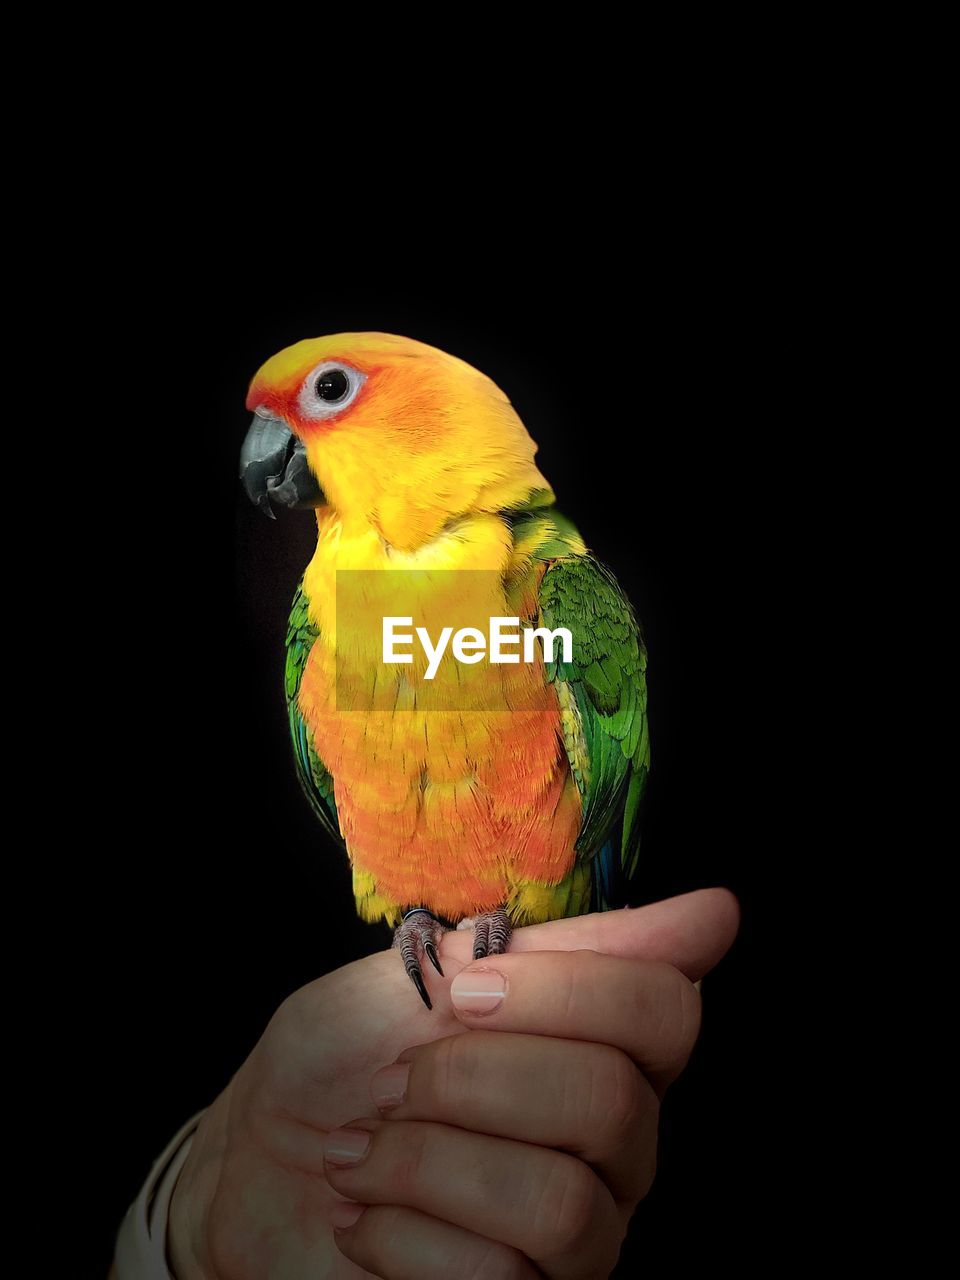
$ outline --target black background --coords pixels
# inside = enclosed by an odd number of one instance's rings
[[[648,645],[653,764],[636,903],[708,885],[728,885],[742,902],[743,926],[734,950],[704,985],[704,1030],[693,1062],[664,1107],[660,1177],[631,1228],[623,1275],[767,1257],[772,1222],[793,1192],[795,1100],[777,1081],[780,968],[787,952],[784,915],[804,892],[794,870],[810,772],[798,743],[816,709],[802,690],[796,647],[810,623],[809,587],[796,559],[799,522],[810,523],[802,466],[811,431],[801,385],[803,332],[794,278],[777,246],[699,242],[693,224],[663,243],[591,234],[534,256],[535,226],[504,251],[478,233],[442,250],[428,235],[386,243],[374,261],[346,240],[299,249],[208,232],[137,258],[120,302],[110,359],[122,367],[123,418],[111,424],[112,463],[127,487],[98,534],[99,585],[92,635],[91,713],[105,736],[76,838],[91,845],[81,875],[90,903],[83,922],[94,975],[84,989],[82,1033],[96,1061],[88,1119],[103,1158],[92,1214],[91,1256],[107,1266],[118,1221],[174,1129],[225,1086],[286,994],[319,974],[387,943],[388,933],[355,920],[345,859],[326,843],[297,788],[289,756],[281,680],[286,610],[311,546],[311,516],[290,515],[271,525],[245,503],[236,480],[247,381],[265,357],[303,336],[370,328],[406,334],[449,350],[485,371],[506,390],[540,447],[538,463],[594,551],[611,566],[641,614]]]

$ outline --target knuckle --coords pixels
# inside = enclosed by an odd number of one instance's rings
[[[277,1007],[270,1022],[284,1030],[299,1032],[316,1017],[318,1005],[321,1001],[325,986],[325,980],[321,978],[288,994]]]
[[[650,1064],[662,1070],[678,1072],[689,1058],[699,1033],[700,1021],[700,998],[693,984],[673,965],[657,963],[655,973],[647,971],[654,979],[651,989],[655,992],[651,1030],[657,1046],[656,1061]],[[650,1013],[649,996],[645,996],[647,1008]]]
[[[283,999],[274,1011],[267,1024],[265,1031],[265,1037],[284,1045],[298,1035],[305,1018],[302,997],[298,991]]]
[[[411,1255],[423,1238],[418,1233],[419,1224],[408,1209],[401,1206],[373,1205],[368,1207],[341,1247],[347,1246],[347,1254],[355,1262],[377,1275],[424,1274],[422,1260]],[[442,1273],[456,1276],[458,1280],[529,1280],[529,1266],[519,1251],[496,1241],[457,1234],[456,1238],[434,1239],[434,1263],[442,1262]],[[407,1270],[401,1265],[406,1260]]]
[[[529,1267],[519,1252],[509,1247],[491,1241],[484,1242],[485,1248],[474,1248],[472,1241],[469,1250],[469,1256],[456,1260],[451,1272],[461,1280],[527,1280],[530,1275]]]
[[[604,1046],[604,1051],[596,1056],[591,1074],[591,1101],[590,1130],[598,1134],[606,1145],[611,1141],[622,1140],[623,1133],[635,1130],[647,1107],[649,1090],[632,1060],[620,1050]]]
[[[470,1035],[457,1034],[435,1042],[427,1066],[426,1079],[418,1083],[430,1099],[443,1106],[457,1106],[470,1099],[475,1092],[480,1068],[479,1051],[485,1032],[476,1032]]]
[[[555,1018],[559,1025],[563,1025],[576,1014],[578,998],[581,989],[583,969],[581,964],[570,962],[579,960],[581,953],[572,951],[564,958],[564,962],[555,967],[555,973],[551,976],[554,986]]]
[[[415,1122],[389,1121],[376,1131],[375,1142],[383,1142],[385,1146],[383,1153],[391,1186],[402,1189],[422,1187],[429,1182],[430,1155],[429,1126]]]
[[[597,1200],[597,1179],[588,1167],[574,1157],[556,1153],[538,1187],[531,1214],[531,1231],[536,1255],[541,1257],[576,1251],[590,1236],[594,1222]]]
[[[675,1057],[683,1065],[690,1056],[699,1034],[701,1018],[701,1001],[699,993],[691,982],[683,975],[678,973],[678,1020]]]
[[[305,1049],[315,1042],[317,1025],[322,1025],[322,1015],[319,1010],[317,994],[312,990],[325,981],[321,979],[316,982],[295,991],[284,998],[272,1014],[260,1043],[270,1046],[273,1056],[280,1060],[288,1058],[295,1061],[303,1058]]]
[[[611,1155],[615,1152],[620,1159],[629,1156],[629,1174],[624,1172],[623,1195],[638,1201],[648,1194],[654,1180],[656,1169],[659,1102],[653,1088],[630,1059],[623,1054],[608,1092],[609,1101],[607,1117],[599,1131],[600,1149]]]
[[[639,1163],[638,1180],[636,1191],[636,1199],[638,1203],[646,1198],[653,1186],[657,1171],[657,1154],[655,1142]]]
[[[405,1231],[409,1233],[409,1212],[401,1207],[388,1205],[373,1205],[368,1207],[351,1232],[354,1241],[362,1244],[365,1261],[370,1262],[378,1259],[387,1260],[403,1247]]]

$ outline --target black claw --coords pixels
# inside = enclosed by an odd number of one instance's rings
[[[405,913],[394,935],[394,946],[399,949],[406,973],[414,984],[426,1008],[431,1011],[433,1006],[425,984],[422,963],[424,956],[428,957],[431,963],[440,976],[445,976],[440,963],[437,948],[443,928],[439,919],[427,908],[413,908]]]
[[[423,1002],[428,1010],[432,1010],[432,1003],[424,983],[422,972],[418,969],[408,970],[409,975],[417,989]]]
[[[424,940],[424,949],[425,953],[439,974],[444,977],[442,966],[441,967],[436,949],[432,941],[428,940]]]
[[[474,926],[475,932],[473,959],[478,960],[505,953],[509,945],[511,933],[511,925],[508,917],[503,908],[478,918]]]

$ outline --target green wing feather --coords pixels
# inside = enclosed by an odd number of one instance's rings
[[[607,569],[590,555],[568,554],[551,562],[543,576],[539,595],[541,626],[568,628],[572,635],[572,662],[564,664],[559,645],[553,662],[547,664],[547,678],[573,695],[579,716],[583,753],[573,752],[567,734],[564,742],[583,798],[583,818],[576,851],[581,859],[591,859],[601,852],[622,817],[617,860],[623,877],[633,876],[639,856],[640,810],[650,764],[650,749],[646,691],[646,652],[641,629],[630,604]],[[597,866],[601,905],[610,905],[603,887],[610,882]]]
[[[286,639],[285,692],[293,751],[300,784],[314,811],[327,831],[338,843],[343,844],[335,801],[333,779],[314,749],[312,738],[300,712],[298,698],[301,682],[310,651],[319,633],[309,616],[308,601],[301,581],[294,595]]]

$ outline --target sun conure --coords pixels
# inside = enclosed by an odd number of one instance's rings
[[[301,341],[267,360],[253,379],[246,404],[255,414],[241,454],[241,477],[252,500],[271,516],[273,506],[316,508],[318,544],[294,597],[287,638],[286,694],[297,773],[319,819],[350,856],[357,909],[363,919],[391,923],[407,971],[430,1008],[421,966],[425,954],[440,971],[437,948],[445,924],[473,925],[475,958],[505,950],[512,926],[607,908],[638,860],[640,804],[650,764],[643,641],[634,613],[610,572],[592,557],[534,462],[536,446],[506,396],[490,379],[459,359],[415,340],[380,333],[349,333]],[[408,645],[409,660],[388,664],[379,646],[388,614],[436,639],[444,626],[487,625],[491,617],[517,618],[523,626],[568,630],[573,644],[568,656],[538,637],[532,661],[476,659],[477,643],[461,662],[449,648],[432,680],[419,645]]]

